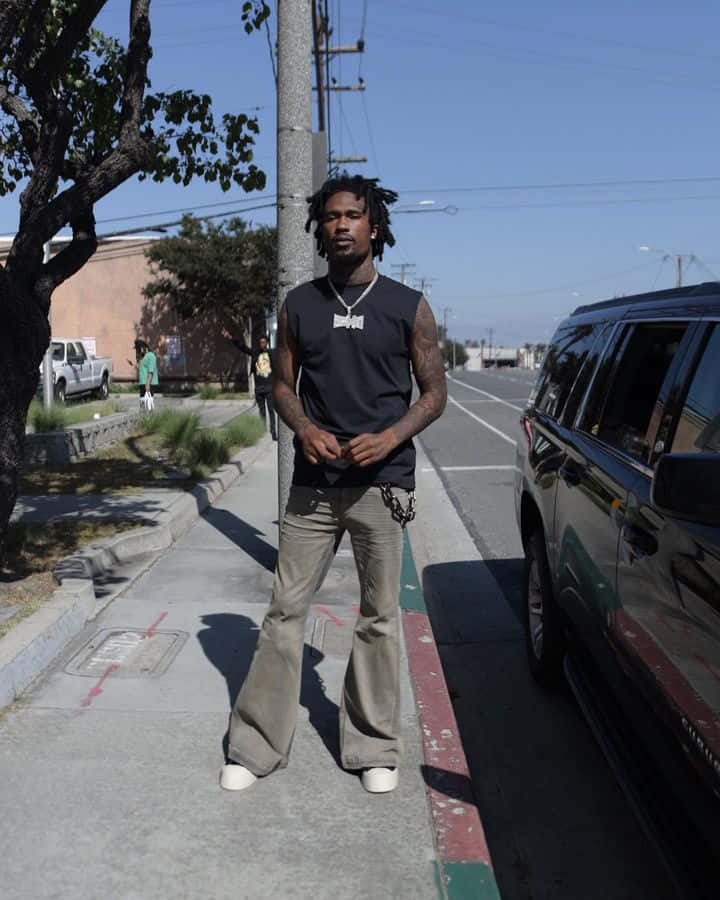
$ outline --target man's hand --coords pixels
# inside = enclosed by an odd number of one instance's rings
[[[379,433],[367,433],[361,434],[351,439],[344,449],[343,455],[345,459],[360,467],[365,467],[381,461],[387,457],[389,453],[397,447],[399,442],[391,427]]]
[[[330,460],[339,459],[343,453],[335,436],[328,432],[320,429],[316,425],[309,423],[297,433],[302,445],[305,456],[311,464],[318,464],[320,460]]]
[[[225,326],[224,325],[220,333],[222,337],[228,340],[232,340],[232,336],[231,334]]]

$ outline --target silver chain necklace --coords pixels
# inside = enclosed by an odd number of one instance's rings
[[[333,328],[341,327],[351,329],[364,329],[364,316],[353,316],[352,311],[369,293],[375,285],[379,277],[379,273],[376,272],[371,282],[360,295],[351,305],[347,304],[334,285],[328,274],[327,279],[335,298],[341,303],[346,312],[345,316],[334,314]]]

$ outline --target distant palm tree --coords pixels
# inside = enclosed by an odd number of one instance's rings
[[[480,356],[481,364],[481,368],[485,367],[484,366],[484,351],[486,343],[486,341],[483,337],[480,341],[480,346],[481,352]]]

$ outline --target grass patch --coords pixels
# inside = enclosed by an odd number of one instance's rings
[[[66,407],[53,403],[47,409],[36,400],[32,400],[28,413],[28,420],[32,425],[36,432],[46,432],[64,429],[67,423]]]
[[[224,433],[218,430],[207,430],[198,433],[193,440],[189,448],[188,463],[193,473],[204,475],[226,463],[230,457],[230,445]]]
[[[172,456],[162,437],[158,434],[137,432],[93,455],[64,466],[43,465],[25,468],[20,476],[19,493],[29,495],[41,495],[63,493],[75,494],[140,491],[145,487],[168,487],[168,470],[174,468]]]
[[[82,402],[70,405],[61,405],[53,403],[47,410],[40,401],[34,398],[29,407],[27,419],[37,432],[41,432],[57,430],[80,423],[91,422],[96,414],[102,417],[116,413],[120,408],[116,402],[108,400],[104,401]]]
[[[165,409],[147,416],[143,422],[143,428],[159,435],[163,438],[169,448],[178,456],[188,451],[199,429],[199,416],[193,413],[176,409]]]
[[[92,455],[65,466],[44,465],[26,468],[20,476],[19,493],[26,495],[42,495],[64,493],[80,494],[114,492],[130,493],[153,487],[169,487],[182,490],[192,487],[196,480],[226,462],[233,449],[254,445],[264,432],[263,424],[257,415],[240,415],[220,429],[199,429],[197,416],[192,413],[169,409],[146,416],[132,435]]]
[[[216,398],[220,393],[218,389],[209,384],[201,385],[197,391],[197,395],[202,399],[207,400]]]
[[[86,518],[81,520],[66,520],[50,523],[11,523],[8,529],[4,557],[0,566],[0,611],[13,608],[13,615],[0,623],[0,637],[7,633],[13,626],[42,606],[52,595],[58,584],[52,573],[53,567],[63,558],[100,539],[145,524],[140,521],[94,522]]]
[[[265,426],[259,416],[245,414],[237,417],[226,424],[222,429],[225,433],[231,447],[238,446],[252,446],[262,437],[265,431]]]

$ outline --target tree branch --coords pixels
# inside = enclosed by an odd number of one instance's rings
[[[42,290],[49,287],[50,291],[77,272],[91,258],[95,251],[98,243],[95,228],[95,219],[91,209],[71,223],[73,235],[72,241],[49,261],[43,268],[37,286]]]
[[[0,85],[0,107],[17,122],[27,154],[32,159],[37,148],[39,137],[37,122],[29,109],[19,97],[10,93],[5,85]]]
[[[128,55],[121,110],[121,132],[120,139],[121,145],[135,144],[141,141],[140,130],[144,94],[147,77],[147,67],[152,54],[150,43],[151,34],[149,12],[150,0],[131,0]]]
[[[50,81],[56,78],[67,64],[80,40],[87,34],[93,22],[99,13],[106,4],[107,0],[92,0],[92,2],[81,2],[65,24],[56,43],[41,55],[32,69],[32,77],[38,76]]]
[[[44,90],[40,90],[42,79],[38,80],[32,77],[28,78],[31,74],[28,63],[39,45],[41,40],[48,10],[50,6],[50,0],[34,0],[34,2],[26,2],[22,4],[27,11],[28,16],[25,28],[18,43],[11,67],[19,81],[24,84],[35,101],[41,100],[43,95],[47,90],[49,82],[45,83]]]
[[[30,6],[31,0],[8,0],[0,5],[0,58],[7,58],[9,47],[17,33],[18,23],[25,9]]]

